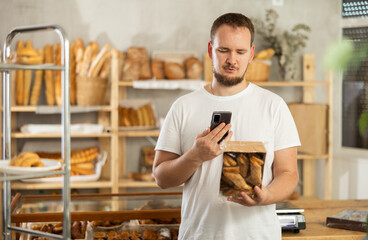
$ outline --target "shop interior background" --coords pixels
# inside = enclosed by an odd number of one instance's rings
[[[207,48],[211,24],[216,17],[227,12],[240,12],[252,18],[264,19],[266,9],[274,9],[279,15],[278,25],[280,29],[290,30],[297,23],[307,24],[311,29],[306,47],[297,56],[294,60],[298,62],[299,76],[300,81],[302,77],[301,69],[303,53],[311,53],[315,55],[315,73],[316,81],[325,81],[326,70],[323,65],[323,57],[327,48],[342,36],[342,28],[347,25],[353,25],[368,26],[367,20],[358,19],[346,21],[341,18],[341,1],[335,0],[327,0],[323,1],[315,0],[306,1],[298,0],[260,0],[256,1],[244,0],[221,1],[217,0],[138,0],[134,1],[122,0],[66,0],[62,1],[50,0],[14,0],[10,1],[0,0],[0,38],[3,45],[6,36],[11,29],[17,26],[41,24],[58,24],[65,29],[71,42],[80,36],[85,42],[96,41],[101,45],[108,43],[124,52],[130,46],[145,46],[150,54],[154,50],[195,51],[202,60]],[[362,169],[368,169],[368,151],[349,147],[342,147],[342,76],[338,73],[334,74],[334,125],[333,190],[333,199],[368,198],[368,190],[362,185],[368,181],[368,175],[364,173]],[[149,91],[129,89],[128,98],[144,98],[147,94],[151,94],[159,116],[164,116],[174,99],[187,92],[178,90],[170,91],[165,90]],[[324,198],[324,161],[316,161],[315,172],[315,187],[317,197]],[[302,94],[300,88],[269,88],[284,97],[286,102],[296,102],[301,101]],[[28,36],[33,39],[35,49],[45,44],[57,41],[55,37],[46,34],[39,36]],[[325,89],[317,87],[316,92],[316,102],[326,102]],[[139,143],[135,139],[128,142],[127,148],[139,154]],[[277,67],[274,59],[270,81],[278,80]],[[257,46],[258,38],[256,38],[256,52],[261,50],[261,46]]]

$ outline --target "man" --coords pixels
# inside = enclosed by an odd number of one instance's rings
[[[250,20],[242,14],[228,13],[215,20],[211,29],[211,40],[208,44],[208,53],[213,62],[213,82],[202,88],[179,98],[172,106],[165,119],[156,148],[156,155],[153,168],[153,173],[157,183],[162,188],[172,187],[184,184],[182,206],[182,220],[179,232],[179,239],[281,239],[281,230],[275,210],[275,203],[287,198],[296,187],[298,180],[296,146],[301,145],[294,122],[286,104],[279,96],[246,81],[245,72],[254,55],[254,27]],[[267,151],[264,169],[262,188],[255,187],[255,196],[252,198],[243,192],[240,198],[227,198],[219,196],[219,187],[222,164],[222,143],[217,143],[230,128],[232,129],[224,141],[262,141]],[[212,112],[221,110],[232,111],[231,124],[221,124],[211,132],[209,128]]]

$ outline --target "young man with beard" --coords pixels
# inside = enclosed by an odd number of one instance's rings
[[[295,124],[285,102],[278,96],[245,80],[245,72],[254,55],[254,28],[249,18],[241,14],[229,13],[221,16],[214,21],[211,30],[211,40],[208,44],[208,53],[213,62],[213,82],[200,89],[181,97],[175,101],[167,115],[156,146],[156,155],[153,168],[153,173],[157,183],[162,188],[174,187],[184,184],[181,214],[182,220],[179,232],[179,239],[281,239],[281,229],[275,210],[275,203],[285,199],[292,193],[298,183],[297,160],[297,147],[300,143]],[[224,140],[243,141],[263,141],[267,150],[262,187],[255,187],[255,196],[252,198],[243,192],[240,199],[219,197],[219,187],[222,164],[222,147],[218,142],[229,129],[233,129]],[[223,123],[210,132],[209,128],[212,112],[221,110],[232,111],[232,123],[227,125]]]

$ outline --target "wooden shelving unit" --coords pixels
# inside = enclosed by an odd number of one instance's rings
[[[12,138],[19,138],[17,139],[24,138],[60,138],[61,134],[55,133],[50,133],[34,134],[26,133],[16,132],[11,134]],[[71,136],[73,138],[107,138],[113,136],[111,135],[113,134],[109,133],[104,132],[106,133],[102,133],[84,134],[72,133]]]
[[[110,98],[110,105],[104,106],[98,110],[99,116],[97,121],[109,126],[110,131],[99,134],[71,134],[71,138],[98,138],[103,148],[107,151],[109,156],[102,172],[102,176],[100,180],[93,182],[71,182],[71,187],[76,189],[93,188],[105,189],[113,193],[118,193],[120,188],[146,188],[157,187],[156,182],[140,182],[131,180],[126,178],[126,153],[130,151],[126,147],[126,138],[147,137],[159,137],[159,130],[155,129],[140,131],[119,131],[118,116],[118,105],[119,99],[125,99],[127,95],[127,88],[133,87],[133,82],[126,82],[120,81],[118,59],[112,59]],[[325,161],[325,199],[331,199],[332,151],[332,75],[329,74],[326,81],[315,81],[313,60],[311,60],[309,55],[304,56],[304,64],[310,64],[311,66],[303,66],[308,71],[304,71],[303,81],[291,82],[258,82],[254,84],[264,87],[299,87],[303,88],[303,103],[314,103],[315,87],[325,87],[328,98],[327,102],[329,114],[327,153],[320,155],[312,155],[298,154],[298,161],[302,161],[303,165],[303,197],[312,197],[315,195],[314,190],[314,167],[315,161]],[[26,189],[50,189],[61,188],[61,183],[27,183],[14,182],[11,188],[17,190]],[[14,140],[18,139],[35,138],[59,138],[60,134],[27,134],[15,132],[11,135]],[[21,112],[35,112],[37,107],[27,106],[14,106],[12,109],[13,114]]]

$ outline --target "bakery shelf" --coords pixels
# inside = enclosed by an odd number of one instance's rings
[[[284,81],[267,81],[265,82],[252,82],[255,84],[259,86],[270,87],[298,87],[317,86],[328,86],[331,84],[327,81],[302,81],[298,82]]]
[[[145,136],[152,137],[158,137],[159,135],[160,130],[156,129],[152,130],[136,131],[119,131],[118,135],[120,136],[118,137],[147,137]]]
[[[119,187],[126,188],[137,188],[144,187],[142,188],[151,187],[158,187],[158,186],[155,181],[150,182],[146,181],[136,181],[129,179],[125,178],[123,179],[119,179]]]
[[[298,154],[297,159],[300,160],[307,160],[322,159],[327,159],[331,156],[328,154],[316,155],[310,154],[306,155],[308,154]]]
[[[147,187],[151,188],[155,188],[155,187],[159,188],[155,181],[151,181],[153,182],[143,181],[136,181],[131,179],[123,178],[124,179],[119,179],[119,187],[124,188],[147,188]],[[183,187],[183,185],[180,185],[180,187]]]
[[[12,182],[12,190],[23,190],[54,189],[62,189],[64,183],[60,182],[38,183],[29,183],[18,181],[14,181],[16,182]],[[84,182],[70,182],[70,187],[76,189],[85,189],[100,188],[98,189],[107,188],[111,188],[112,186],[112,182],[107,180],[98,180],[100,181]]]
[[[188,90],[193,90],[197,89],[202,86],[205,85],[205,81],[203,80],[184,79],[180,80],[156,80],[152,79],[154,80],[147,80],[125,81],[119,81],[119,83],[118,83],[120,87],[131,87],[139,89],[156,89],[173,90],[177,89]]]
[[[50,133],[36,134],[32,134],[17,132],[15,132],[11,134],[12,138],[60,138],[62,134]],[[97,138],[104,137],[111,137],[112,135],[112,133],[105,133],[107,132],[103,133],[86,134],[76,133],[71,133],[71,138],[90,138],[99,137]]]
[[[46,64],[32,65],[18,64],[4,63],[0,63],[0,71],[19,70],[63,70],[65,69],[64,66],[58,66],[51,64]]]
[[[89,107],[85,107],[71,106],[71,113],[91,112],[109,112],[112,110],[111,106],[107,106]],[[45,107],[47,106],[12,106],[11,108],[11,112],[33,112],[37,113],[39,111],[40,107]],[[55,106],[48,106],[46,107],[51,108],[53,111],[54,112],[60,113],[61,109],[61,107]],[[77,110],[77,108],[83,108],[83,110]],[[1,106],[1,111],[3,111],[3,109]]]

